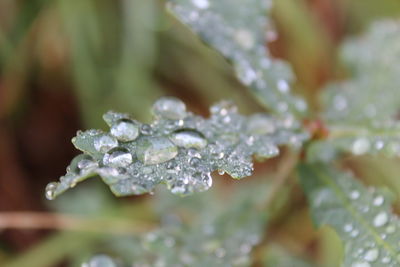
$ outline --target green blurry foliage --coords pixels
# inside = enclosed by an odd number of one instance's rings
[[[118,196],[154,192],[155,196],[130,201],[112,198],[103,184],[88,180],[50,204],[55,211],[82,219],[74,230],[83,234],[61,231],[15,259],[5,262],[3,266],[51,266],[65,258],[73,266],[133,266],[342,266],[355,267],[400,266],[398,229],[399,220],[392,207],[399,190],[397,176],[400,145],[398,119],[397,61],[399,22],[393,19],[370,24],[375,17],[396,16],[400,10],[396,3],[388,0],[381,3],[344,0],[331,5],[344,10],[351,27],[345,28],[349,32],[365,28],[359,37],[350,39],[337,48],[342,56],[335,66],[335,45],[303,1],[281,0],[272,8],[273,1],[255,1],[170,0],[165,11],[163,2],[139,0],[135,1],[58,1],[32,1],[20,10],[19,22],[11,16],[0,23],[0,54],[2,79],[7,97],[1,99],[1,117],[13,114],[24,97],[29,74],[37,60],[44,73],[55,65],[70,77],[86,127],[101,127],[99,115],[111,109],[132,114],[132,118],[149,122],[151,104],[161,95],[179,95],[175,87],[185,89],[179,94],[194,110],[205,111],[205,106],[224,98],[234,99],[246,114],[267,110],[269,118],[281,125],[295,125],[296,132],[307,132],[305,139],[288,133],[286,141],[276,142],[277,129],[263,133],[273,146],[279,145],[283,155],[252,177],[253,183],[244,180],[233,184],[214,175],[214,185],[209,191],[182,198],[152,187],[163,182],[174,193],[163,174],[167,168],[164,164],[144,160],[134,140],[116,140],[109,150],[121,144],[128,152],[152,168],[151,188],[135,191],[128,182],[115,189],[116,184],[131,177],[106,175],[97,166],[108,167],[104,158],[108,151],[96,148],[95,139],[104,132],[80,132],[73,144],[84,153],[80,160],[89,155],[97,162],[96,168],[80,173],[64,184],[56,195],[89,177],[100,175]],[[221,142],[226,157],[250,149],[258,133],[249,134],[244,142],[228,143],[245,134],[245,128],[231,128],[232,124],[222,122],[237,122],[238,115],[229,104],[218,108],[221,125],[226,128],[221,141],[206,133],[208,127],[192,126],[207,141],[200,155],[210,167],[208,144]],[[266,43],[276,41],[275,23],[286,40],[284,54],[290,62],[275,58]],[[166,137],[156,128],[170,120],[176,122],[174,130],[183,130],[178,118],[157,117],[151,125],[156,131],[148,133],[148,138]],[[342,80],[329,82],[320,95],[317,69],[321,62],[329,63],[324,80],[338,75]],[[214,166],[206,171],[225,171],[234,177],[238,167],[233,166]],[[251,156],[257,152],[237,160],[239,166],[254,169]],[[46,50],[39,47],[46,42],[60,61],[46,59]],[[283,233],[291,231],[288,221],[296,221],[297,238],[289,238]],[[315,226],[329,227],[333,232],[310,230],[311,218]],[[18,9],[9,0],[1,4],[12,11]],[[186,151],[179,147],[166,162]],[[259,120],[257,127],[265,129],[269,120]],[[26,51],[34,43],[35,57]],[[138,122],[139,134],[146,135]],[[68,172],[80,162],[73,162]],[[211,132],[220,130],[209,125]],[[181,160],[179,170],[186,167]],[[294,148],[282,147],[295,144]]]

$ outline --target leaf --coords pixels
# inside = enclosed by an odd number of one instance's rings
[[[343,59],[348,65],[352,73],[351,79],[329,85],[326,91],[325,100],[327,107],[325,117],[331,121],[342,121],[354,123],[389,122],[395,120],[400,107],[400,90],[398,90],[400,68],[398,62],[400,59],[400,48],[398,44],[400,39],[400,26],[399,21],[390,21],[388,20],[374,23],[367,33],[356,39],[349,40],[342,48],[342,55]]]
[[[328,225],[334,229],[340,237],[344,244],[345,251],[344,266],[350,266],[354,267],[399,266],[400,262],[399,252],[400,248],[400,235],[398,231],[400,224],[399,218],[391,212],[391,196],[388,192],[371,188],[367,189],[350,174],[322,164],[304,164],[299,167],[300,180],[310,203],[313,220],[317,226]]]
[[[348,40],[342,48],[342,58],[347,63],[352,75],[348,80],[329,84],[323,94],[323,98],[326,109],[323,115],[330,133],[328,139],[312,145],[309,159],[328,161],[344,152],[351,153],[357,155],[383,153],[388,156],[400,156],[400,124],[398,120],[398,113],[400,109],[400,90],[398,90],[400,68],[397,63],[400,59],[399,41],[400,25],[398,21],[386,21],[376,22],[363,36]]]
[[[196,195],[182,202],[182,199],[163,190],[156,193],[155,204],[161,218],[162,226],[138,237],[123,237],[119,236],[105,242],[107,254],[114,255],[119,259],[123,259],[125,266],[188,266],[198,267],[207,266],[219,267],[228,266],[251,266],[251,253],[254,247],[261,241],[267,220],[266,213],[259,210],[258,206],[265,202],[267,194],[265,194],[268,188],[265,183],[258,183],[242,185],[235,190],[231,190],[228,195],[221,196],[220,191],[214,189],[204,193]]]
[[[266,255],[265,253],[265,257],[264,262],[264,266],[269,267],[269,266],[278,267],[314,267],[316,266],[309,262],[297,257],[292,255],[287,251],[283,248],[275,245],[268,247]]]
[[[268,36],[272,37],[276,35],[272,28],[272,24],[266,16],[272,2],[268,0],[221,0],[217,1],[201,0],[169,0],[170,9],[181,21],[187,25],[203,40],[233,63],[237,76],[242,83],[250,87],[252,91],[264,106],[278,113],[289,112],[300,114],[306,112],[307,106],[302,98],[293,96],[290,92],[294,76],[290,67],[285,62],[271,57],[266,49],[266,43]]]
[[[59,182],[50,183],[46,188],[46,197],[52,199],[87,178],[99,175],[116,196],[137,195],[153,191],[156,185],[164,183],[173,194],[183,195],[208,190],[212,184],[211,172],[218,170],[221,174],[225,172],[234,178],[239,179],[251,175],[253,170],[252,155],[261,160],[279,155],[278,146],[287,144],[298,148],[309,137],[307,133],[302,131],[299,123],[290,116],[272,117],[265,114],[257,114],[247,117],[239,114],[236,107],[231,102],[223,101],[211,107],[211,117],[207,119],[186,111],[186,105],[176,98],[166,97],[156,101],[153,107],[153,114],[155,119],[151,125],[141,123],[132,119],[126,114],[111,112],[104,115],[104,119],[110,127],[110,131],[106,132],[98,130],[79,131],[72,141],[75,146],[83,152],[72,160],[65,176],[61,177]]]
[[[307,154],[307,158],[310,162],[319,161],[328,162],[336,158],[344,153],[348,153],[359,156],[360,155],[370,154],[375,155],[384,155],[389,157],[400,156],[400,123],[396,122],[383,124],[381,123],[375,123],[371,126],[367,126],[359,124],[350,125],[346,124],[335,123],[328,126],[329,135],[326,139],[313,142],[309,146]]]

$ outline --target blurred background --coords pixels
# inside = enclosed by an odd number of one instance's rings
[[[61,236],[51,239],[56,231],[51,223],[56,212],[96,212],[109,206],[128,207],[130,217],[149,219],[147,208],[148,196],[114,199],[106,187],[96,181],[90,181],[91,192],[100,196],[97,202],[91,201],[87,194],[73,194],[75,203],[70,197],[63,201],[49,204],[44,197],[45,185],[63,175],[72,157],[78,153],[70,141],[78,129],[106,128],[100,116],[109,109],[130,113],[139,120],[150,121],[149,109],[154,100],[163,95],[177,96],[186,102],[190,110],[206,116],[209,104],[224,99],[233,99],[244,114],[263,110],[247,90],[236,79],[229,64],[215,52],[205,46],[185,27],[164,10],[164,1],[150,0],[0,0],[0,224],[0,265],[11,262],[10,266],[56,266],[60,263],[69,266],[70,261],[65,261],[65,250],[71,240]],[[328,81],[342,78],[345,74],[337,56],[338,47],[346,37],[360,33],[371,21],[385,17],[396,17],[400,15],[400,2],[396,0],[276,0],[273,13],[278,35],[267,45],[274,56],[285,59],[291,63],[297,76],[296,90],[307,97],[314,107],[318,108],[317,97],[319,89]],[[300,243],[299,247],[311,256],[315,251],[315,235],[305,211],[299,209],[296,223],[305,225],[303,234],[297,231],[290,220],[285,231]],[[67,252],[71,254],[89,247],[89,239],[74,239]],[[26,221],[15,225],[1,217],[4,212],[12,212]],[[275,166],[273,161],[266,164],[257,164],[257,176],[261,176]],[[50,225],[44,216],[29,222],[29,216],[38,212],[49,215]],[[24,229],[24,224],[35,224],[37,229]],[[44,264],[40,257],[49,257]]]

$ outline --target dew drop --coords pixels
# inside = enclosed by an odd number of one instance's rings
[[[354,229],[350,234],[351,237],[357,237],[359,233],[360,232],[356,229]]]
[[[110,257],[106,255],[99,254],[94,256],[86,263],[82,264],[82,267],[116,267],[118,266],[116,262]]]
[[[384,225],[388,222],[388,216],[386,212],[381,212],[379,213],[375,216],[375,217],[373,221],[373,225],[376,227],[380,227]]]
[[[192,0],[192,2],[197,8],[202,9],[207,9],[209,6],[209,1],[207,0]]]
[[[350,266],[353,267],[368,267],[372,266],[367,262],[363,261],[358,261],[354,263]]]
[[[343,229],[344,229],[345,232],[349,232],[353,230],[353,228],[352,224],[345,224]]]
[[[103,135],[95,139],[94,144],[95,149],[100,152],[103,153],[105,153],[111,149],[118,146],[118,142],[114,137],[107,135]]]
[[[133,161],[133,159],[132,155],[128,150],[124,148],[117,147],[115,148],[114,148],[109,151],[104,155],[103,160],[104,165],[108,165],[114,167],[126,167],[130,165]]]
[[[371,145],[368,139],[366,138],[359,138],[354,141],[352,145],[352,150],[353,154],[357,155],[361,155],[364,154],[369,151]]]
[[[251,116],[250,116],[247,123],[247,131],[252,134],[260,135],[269,134],[273,133],[276,129],[276,127],[274,123],[271,118],[264,114],[255,114]]]
[[[152,135],[154,132],[151,126],[147,124],[143,124],[140,129],[140,132],[144,135]]]
[[[112,126],[110,130],[110,133],[119,140],[125,142],[132,141],[136,139],[138,137],[139,133],[139,126],[132,121],[124,119],[119,121]]]
[[[282,79],[277,82],[277,87],[280,92],[284,93],[288,93],[290,89],[290,87],[287,81]]]
[[[179,120],[185,118],[187,114],[186,111],[186,105],[180,100],[174,97],[162,97],[154,103],[152,111],[153,111],[154,116],[159,117],[157,118],[162,118],[174,120]]]
[[[386,231],[388,234],[391,234],[395,232],[396,230],[396,229],[395,225],[391,224],[387,226]]]
[[[381,206],[384,202],[384,197],[382,196],[376,196],[373,200],[373,205],[376,206]]]
[[[375,261],[377,260],[379,256],[379,252],[377,248],[373,248],[369,250],[365,253],[364,258],[366,261],[371,262]]]
[[[48,184],[45,189],[45,195],[48,200],[53,200],[55,197],[55,193],[59,184],[59,183],[56,182],[52,182]]]
[[[176,157],[178,153],[178,147],[172,143],[168,138],[164,137],[147,137],[139,140],[137,144],[137,148],[136,152],[137,158],[141,161],[146,165],[157,164],[165,162],[170,160]]]
[[[198,132],[194,130],[184,129],[183,130],[179,130],[173,133],[170,137],[171,140],[175,145],[186,148],[191,148],[202,149],[207,146],[207,141],[203,135],[199,132]]]
[[[356,190],[354,190],[350,192],[350,198],[354,200],[358,199],[360,196],[360,192]]]
[[[253,34],[248,30],[246,29],[238,29],[234,34],[234,38],[239,45],[243,48],[247,50],[248,50],[254,47],[255,41]]]

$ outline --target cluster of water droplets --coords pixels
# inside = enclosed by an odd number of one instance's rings
[[[294,77],[289,65],[280,60],[272,58],[266,49],[266,42],[276,39],[276,34],[272,22],[265,16],[272,5],[272,0],[251,0],[247,1],[237,0],[222,0],[218,1],[200,0],[170,0],[170,8],[174,14],[186,24],[205,41],[227,58],[231,60],[238,78],[245,85],[250,87],[261,102],[269,108],[280,113],[286,112],[303,113],[307,110],[306,102],[302,99],[291,94],[291,83]]]
[[[313,143],[308,151],[308,157],[310,161],[322,161],[327,162],[331,161],[337,157],[342,153],[350,153],[357,156],[369,154],[376,155],[384,155],[388,157],[396,157],[400,156],[400,123],[394,121],[389,122],[372,122],[369,126],[361,125],[343,125],[337,124],[331,125],[329,130],[332,136],[325,140],[317,141]]]
[[[391,204],[390,195],[385,191],[372,188],[367,189],[354,179],[350,173],[345,175],[336,173],[335,183],[338,188],[343,194],[344,199],[340,199],[338,193],[326,188],[315,191],[312,202],[312,206],[320,222],[331,225],[341,237],[345,245],[345,253],[344,266],[358,267],[391,266],[400,266],[400,222],[399,218],[391,213]]]
[[[352,77],[348,80],[342,82],[334,83],[328,86],[324,100],[327,108],[325,115],[329,120],[341,121],[341,120],[359,123],[390,121],[397,119],[400,105],[400,90],[398,90],[400,68],[398,62],[400,59],[400,48],[398,44],[400,40],[400,24],[398,20],[388,20],[373,23],[370,29],[362,36],[346,42],[342,49],[342,58],[350,66],[352,73]]]
[[[150,124],[144,124],[134,120],[127,114],[109,112],[104,115],[104,119],[110,127],[110,132],[105,132],[98,130],[79,131],[72,141],[76,147],[85,153],[74,158],[67,170],[67,174],[61,177],[59,182],[50,183],[46,189],[46,195],[48,199],[52,199],[77,183],[89,177],[97,174],[108,184],[113,192],[119,196],[141,194],[152,191],[156,185],[161,183],[166,184],[172,193],[182,195],[204,191],[210,188],[212,184],[211,172],[218,170],[220,174],[227,173],[234,178],[241,178],[251,175],[253,169],[252,156],[263,159],[279,155],[278,145],[288,144],[298,148],[308,138],[308,134],[300,130],[300,125],[292,116],[287,116],[277,119],[264,114],[257,114],[247,117],[239,114],[235,105],[228,101],[221,102],[211,107],[211,116],[207,119],[187,111],[184,103],[176,98],[164,97],[155,102],[153,109],[154,121]]]

